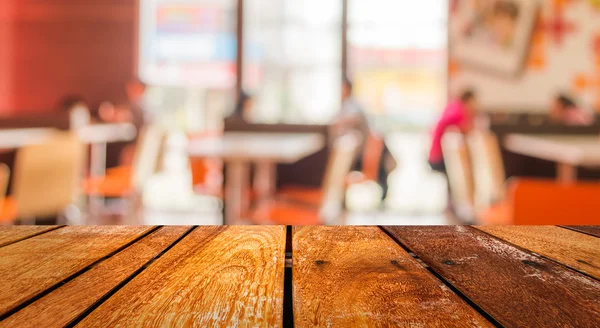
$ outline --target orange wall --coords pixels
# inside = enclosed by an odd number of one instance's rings
[[[0,0],[0,114],[8,114],[18,112],[41,112],[53,110],[59,100],[67,94],[81,94],[90,104],[95,105],[104,100],[120,101],[124,96],[123,85],[134,75],[137,25],[137,0]]]

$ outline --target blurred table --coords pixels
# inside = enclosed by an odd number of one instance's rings
[[[224,220],[226,224],[234,224],[240,220],[249,203],[244,199],[248,187],[250,171],[249,164],[254,162],[256,166],[255,186],[261,198],[265,198],[274,191],[276,178],[276,164],[281,163],[285,164],[294,163],[301,159],[317,152],[324,147],[325,141],[322,135],[310,133],[265,133],[243,132],[227,132],[222,136],[190,141],[188,152],[191,158],[221,158],[226,164],[226,190],[225,195],[226,207]]]
[[[577,167],[600,168],[600,136],[575,136],[539,135],[509,134],[504,141],[505,148],[510,151],[519,154],[542,159],[555,162],[557,163],[557,177],[560,182],[571,183],[577,180]]]
[[[367,327],[597,327],[600,320],[600,227],[501,227],[438,226],[434,227],[354,227],[214,226],[96,226],[46,227],[41,229],[20,226],[0,228],[0,327]]]
[[[107,143],[133,140],[136,135],[136,129],[134,125],[129,123],[116,123],[114,124],[95,124],[82,127],[75,131],[83,142],[91,145],[91,174],[97,176],[102,176],[105,172],[106,148]],[[0,129],[0,149],[14,149],[42,142],[58,130],[51,128],[24,128],[22,129]]]

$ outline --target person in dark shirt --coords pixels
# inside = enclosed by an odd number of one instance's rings
[[[342,82],[342,108],[339,114],[334,118],[331,135],[335,138],[350,132],[355,131],[361,135],[361,141],[353,170],[358,171],[363,171],[363,158],[366,150],[366,146],[371,138],[380,140],[384,137],[377,135],[370,127],[367,115],[353,94],[353,84],[350,79],[344,78]],[[396,162],[384,141],[377,170],[377,182],[382,188],[382,199],[387,198],[388,188],[388,175],[396,166]]]
[[[232,114],[225,118],[225,125],[232,125],[239,124],[250,123],[251,111],[254,104],[253,101],[253,97],[247,93],[242,90],[238,96],[238,101],[236,105]]]
[[[71,129],[78,128],[85,126],[90,124],[91,118],[91,114],[88,106],[85,100],[80,96],[74,95],[70,95],[65,97],[60,100],[58,106],[58,110],[63,113],[68,113],[69,117],[69,125]]]

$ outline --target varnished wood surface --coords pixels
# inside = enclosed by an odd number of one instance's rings
[[[596,327],[600,319],[600,282],[571,270],[557,263],[545,259],[501,241],[474,228],[458,226],[459,227],[387,227],[386,229],[435,271],[501,324],[508,327]]]
[[[294,321],[296,327],[438,327],[454,326],[458,327],[491,326],[486,320],[449,289],[433,276],[405,251],[377,227],[304,227],[295,229],[293,237],[293,283]]]
[[[51,230],[58,228],[58,226],[0,226],[0,247],[34,236],[45,232]]]
[[[516,245],[561,263],[572,268],[590,275],[596,278],[600,279],[600,238],[558,227],[548,226],[482,226],[476,228]]]
[[[162,257],[155,262],[82,321],[80,327],[133,327],[142,326],[165,327],[280,327],[283,319],[283,279],[285,244],[285,227],[268,227],[233,226],[197,228]]]
[[[153,227],[134,227],[108,226],[106,227],[65,227],[0,248],[0,316],[4,314],[30,298],[49,288],[90,265],[137,238]]]
[[[234,226],[220,227],[0,227],[0,238],[6,241],[0,252],[0,327],[281,327],[293,322],[296,327],[485,327],[495,325],[509,327],[595,327],[600,320],[600,280],[595,274],[600,256],[599,238],[591,235],[592,227],[536,227],[306,227],[289,229],[279,226]]]
[[[576,231],[582,232],[591,235],[595,236],[600,238],[600,226],[567,226],[566,228]]]
[[[191,229],[191,227],[164,227],[156,231],[74,279],[17,312],[1,323],[1,327],[47,327],[64,327],[75,319],[144,265]]]

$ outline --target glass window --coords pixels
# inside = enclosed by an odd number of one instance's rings
[[[443,107],[446,99],[447,13],[447,0],[430,0],[410,1],[388,0],[349,0],[348,39],[349,74],[354,80],[356,93],[366,109],[374,116],[396,118],[423,126],[429,124]]]
[[[143,81],[152,86],[149,90],[150,107],[162,109],[157,115],[162,116],[162,122],[171,127],[176,126],[191,130],[214,129],[219,123],[213,117],[221,116],[226,107],[232,106],[234,89],[236,84],[236,58],[237,54],[236,27],[236,0],[140,0],[140,10],[139,75]]]
[[[245,40],[243,88],[255,96],[254,120],[261,122],[321,123],[328,122],[340,107],[341,53],[341,20],[342,4],[340,0],[245,0],[244,33]]]

